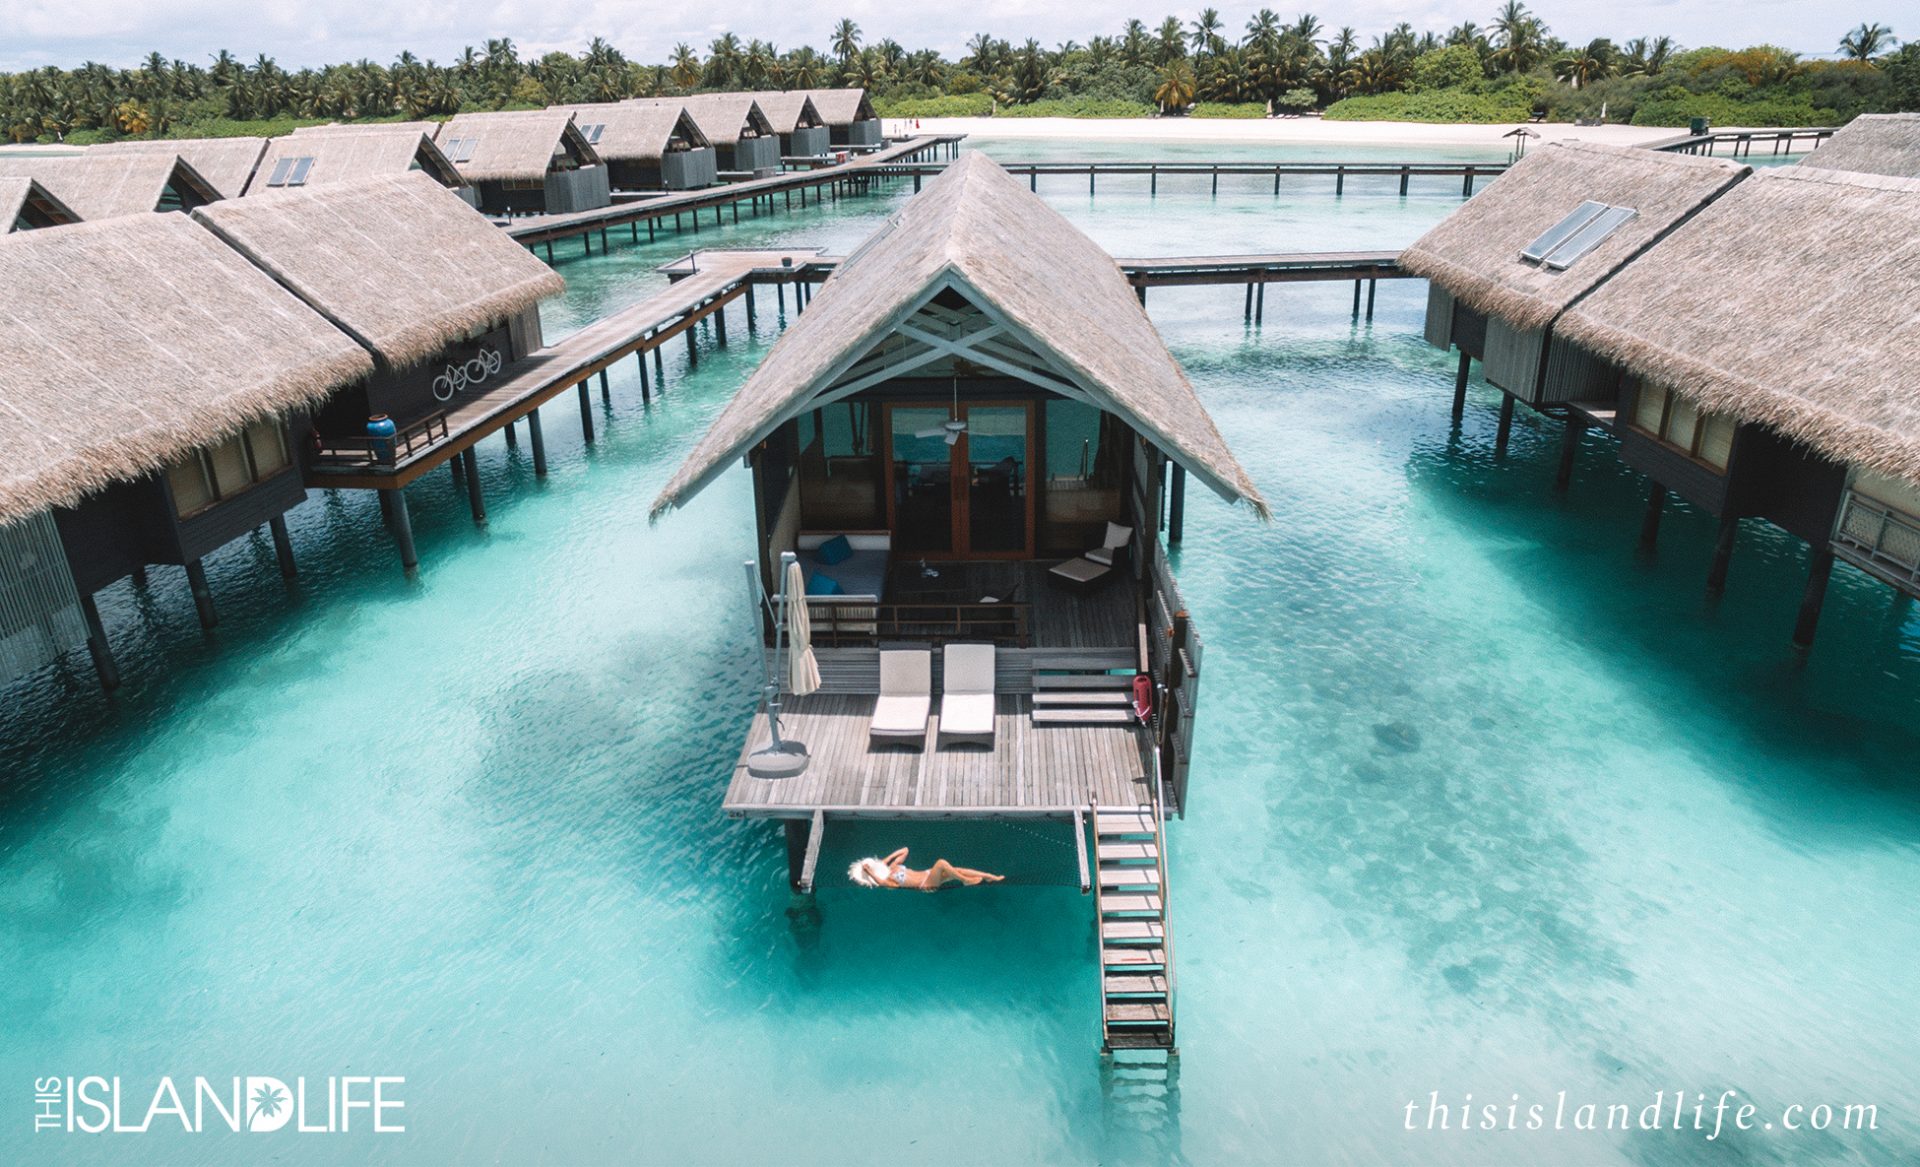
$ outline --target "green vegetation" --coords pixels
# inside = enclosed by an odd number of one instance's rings
[[[1329,118],[1506,122],[1541,116],[1675,126],[1702,115],[1719,124],[1833,123],[1867,111],[1920,109],[1920,52],[1881,24],[1861,24],[1838,39],[1839,61],[1807,60],[1772,46],[1683,49],[1666,36],[1567,44],[1518,0],[1506,0],[1485,28],[1468,21],[1441,32],[1399,24],[1364,44],[1354,27],[1330,29],[1311,13],[1286,21],[1262,8],[1234,35],[1217,9],[1205,8],[1196,19],[1128,20],[1117,33],[1050,47],[977,34],[956,61],[885,38],[873,43],[853,20],[837,22],[823,51],[806,45],[782,53],[769,42],[722,34],[702,54],[683,42],[662,63],[637,63],[600,37],[578,55],[555,52],[524,61],[511,39],[493,39],[444,65],[403,51],[389,66],[365,61],[289,72],[264,55],[247,62],[224,50],[205,65],[150,55],[131,69],[89,62],[67,71],[53,66],[0,77],[0,137],[15,141],[95,141],[134,137],[278,133],[306,121],[444,118],[462,110],[517,108],[729,89],[865,86],[883,117],[997,116],[1138,117],[1161,113],[1244,118],[1322,108]]]

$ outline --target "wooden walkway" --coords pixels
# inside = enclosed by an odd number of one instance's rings
[[[1029,696],[1004,693],[998,696],[994,745],[937,745],[939,697],[934,697],[927,735],[920,749],[902,745],[870,746],[867,730],[875,699],[872,695],[828,694],[785,698],[783,736],[807,744],[813,761],[799,778],[772,780],[752,778],[746,771],[746,757],[770,740],[765,712],[757,713],[735,766],[724,802],[725,814],[734,818],[809,820],[816,810],[831,818],[1045,818],[1070,820],[1087,806],[1090,792],[1105,806],[1135,806],[1150,800],[1141,729],[1131,725],[1033,726]]]
[[[513,365],[509,375],[480,393],[461,395],[446,412],[447,434],[390,466],[344,465],[322,458],[312,467],[325,486],[378,489],[403,486],[523,417],[531,419],[536,473],[545,474],[544,450],[535,410],[568,388],[579,388],[583,424],[591,441],[592,427],[588,381],[599,373],[605,392],[605,370],[615,362],[637,354],[641,359],[645,386],[645,356],[741,296],[756,272],[783,272],[782,258],[801,264],[813,261],[816,253],[809,250],[704,252],[698,268],[656,295],[610,315]]]
[[[802,194],[835,184],[890,176],[885,168],[891,163],[906,162],[945,153],[952,157],[964,135],[924,135],[897,142],[837,166],[790,172],[763,178],[615,204],[608,207],[561,214],[522,217],[509,222],[504,228],[512,238],[530,247],[540,243],[549,245],[557,239],[600,234],[604,245],[606,230],[627,226],[637,242],[639,228],[645,225],[651,238],[659,221],[692,215],[697,231],[700,212],[711,210],[718,225],[722,209],[731,207],[737,222],[739,203]]]
[[[1362,162],[1062,161],[1003,162],[1008,172],[1029,177],[1030,189],[1037,191],[1040,177],[1086,177],[1089,195],[1097,193],[1097,179],[1102,176],[1147,176],[1149,193],[1156,194],[1161,177],[1205,177],[1211,180],[1211,193],[1218,194],[1220,177],[1271,177],[1274,195],[1281,192],[1283,178],[1332,177],[1335,195],[1344,195],[1347,179],[1384,178],[1397,180],[1399,195],[1409,194],[1411,181],[1418,177],[1460,177],[1462,197],[1470,196],[1478,179],[1496,177],[1508,168],[1505,162]],[[883,166],[889,174],[914,177],[917,190],[922,177],[937,174],[942,167],[924,163],[898,162]]]

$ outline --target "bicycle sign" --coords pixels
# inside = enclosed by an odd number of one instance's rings
[[[447,402],[458,392],[483,381],[488,377],[499,372],[505,363],[497,348],[484,347],[469,361],[450,363],[432,382],[432,394],[437,401]]]

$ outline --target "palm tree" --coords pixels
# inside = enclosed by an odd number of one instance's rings
[[[1297,17],[1293,24],[1287,31],[1304,45],[1316,48],[1320,43],[1323,27],[1318,17],[1310,13],[1304,13]]]
[[[1545,26],[1538,18],[1534,17],[1520,0],[1508,0],[1494,20],[1494,28],[1498,43],[1493,59],[1508,72],[1517,74],[1528,71],[1545,55]]]
[[[1190,36],[1196,56],[1217,52],[1223,43],[1220,33],[1223,23],[1218,11],[1213,8],[1206,8],[1192,23]]]
[[[1120,45],[1120,55],[1122,62],[1130,66],[1138,66],[1146,64],[1149,59],[1149,37],[1146,27],[1140,19],[1130,19],[1124,28]]]
[[[730,88],[735,85],[744,64],[743,48],[736,34],[728,31],[709,45],[709,57],[705,73],[707,84],[716,88]]]
[[[859,51],[861,43],[861,30],[853,20],[843,18],[836,25],[831,35],[831,48],[844,66],[852,61]]]
[[[1157,31],[1157,63],[1163,66],[1186,55],[1184,26],[1178,17],[1170,15],[1163,20]]]
[[[1554,63],[1554,74],[1576,90],[1611,75],[1614,70],[1613,62],[1614,50],[1611,42],[1603,38],[1598,38],[1564,56]]]
[[[1160,83],[1152,95],[1164,113],[1185,109],[1192,104],[1198,85],[1191,64],[1183,58],[1177,58],[1170,61],[1160,69]]]
[[[1652,39],[1641,37],[1629,40],[1622,48],[1616,59],[1616,72],[1622,76],[1656,76],[1663,71],[1673,52],[1674,46],[1671,37],[1664,36]]]
[[[688,44],[682,42],[676,44],[669,58],[670,75],[675,85],[683,89],[691,89],[698,84],[700,77],[700,68],[697,56]]]
[[[1841,53],[1850,60],[1866,62],[1895,47],[1896,42],[1889,27],[1878,23],[1863,23],[1842,37],[1838,46]]]
[[[1246,24],[1246,36],[1243,43],[1250,47],[1257,48],[1265,51],[1277,46],[1281,33],[1279,17],[1270,9],[1262,8]]]

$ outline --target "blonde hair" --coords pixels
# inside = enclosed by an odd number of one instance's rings
[[[890,867],[878,858],[869,857],[858,860],[849,867],[848,874],[851,881],[863,887],[874,888],[882,886],[890,875]]]

